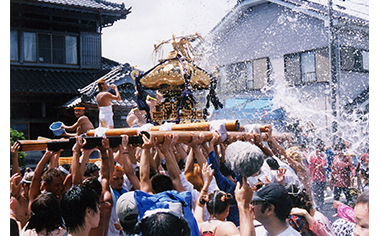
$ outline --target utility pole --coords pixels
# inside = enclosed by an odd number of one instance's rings
[[[337,138],[337,133],[336,135],[337,130],[337,100],[338,78],[338,71],[339,67],[338,62],[340,61],[338,57],[338,50],[336,30],[334,27],[333,14],[333,0],[328,0],[328,9],[329,27],[328,25],[329,33],[329,46],[330,68],[330,77],[331,99],[331,104],[332,112],[334,119],[332,123],[333,140],[333,144],[336,144]]]

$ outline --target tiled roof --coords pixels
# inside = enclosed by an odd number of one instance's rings
[[[17,66],[11,66],[10,73],[10,92],[55,93],[70,93],[74,94],[78,93],[78,89],[79,89],[94,81],[98,78],[109,72],[111,68],[118,63],[102,57],[102,70],[94,71],[67,69],[32,68]]]
[[[297,7],[300,7],[316,13],[321,14],[327,17],[328,15],[328,6],[314,2],[305,0],[282,0],[283,2],[287,2],[293,4]],[[347,21],[355,22],[360,23],[366,25],[368,25],[369,21],[367,20],[345,12],[343,10],[333,10],[333,16],[334,18],[343,19]]]
[[[23,92],[46,93],[76,93],[78,88],[93,81],[96,77],[96,73],[92,72],[88,72],[75,70],[53,69],[28,68],[12,67],[10,73],[10,88],[11,92]]]
[[[27,0],[27,2],[34,3],[45,3],[66,6],[85,8],[94,9],[99,9],[107,11],[128,11],[131,9],[126,9],[124,3],[120,4],[110,2],[102,0]]]
[[[104,78],[108,84],[114,84],[117,86],[121,96],[121,101],[111,101],[112,105],[132,107],[136,105],[135,100],[134,91],[134,82],[130,76],[130,74],[133,69],[128,63],[124,64],[124,65],[120,64],[113,67],[108,73],[85,86],[78,90],[81,95],[64,104],[63,107],[72,107],[78,104],[83,103],[94,105],[97,104],[96,100],[96,96],[98,92],[97,80]]]

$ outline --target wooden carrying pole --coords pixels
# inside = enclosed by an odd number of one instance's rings
[[[51,141],[52,140],[20,140],[16,141],[20,144],[20,148],[19,151],[33,151],[46,150],[47,146],[47,143]]]
[[[152,135],[157,138],[157,144],[161,144],[164,142],[164,138],[166,134],[170,133],[171,131],[143,131],[139,134],[143,135],[147,135],[148,138],[152,137],[150,136]],[[196,134],[200,132],[198,131],[173,131],[174,132],[178,134],[179,138],[177,142],[178,143],[190,143],[192,140],[192,133]],[[227,132],[227,136],[231,138],[231,140],[242,140],[243,136],[241,132]],[[213,132],[211,131],[202,131],[202,135],[203,133],[205,137],[204,142],[210,141],[213,137]]]
[[[259,127],[261,133],[262,132],[267,132],[267,131],[264,125],[263,125]],[[239,130],[237,131],[244,132],[245,131],[245,127],[244,126],[240,126]]]
[[[171,129],[173,131],[210,131],[210,126],[211,122],[202,122],[198,123],[176,124],[171,125]],[[127,135],[129,136],[138,134],[138,128],[116,128],[114,129],[107,129],[105,132],[105,136],[114,136]],[[239,121],[238,120],[235,120],[231,121],[226,121],[225,126],[227,131],[238,131],[240,127]],[[152,126],[149,131],[159,131],[160,127],[161,126]],[[94,136],[95,134],[95,130],[90,130],[87,132],[87,136]]]

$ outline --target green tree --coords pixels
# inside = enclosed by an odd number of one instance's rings
[[[12,146],[17,140],[25,140],[24,133],[22,132],[20,132],[11,128],[10,129],[10,142]],[[25,166],[24,159],[26,157],[26,153],[21,151],[18,152],[19,156],[19,165],[21,166]],[[12,163],[11,161],[10,163]]]

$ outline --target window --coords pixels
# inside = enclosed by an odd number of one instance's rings
[[[225,66],[219,67],[220,79],[219,85],[222,90],[221,93],[231,93],[244,91],[249,90],[260,89],[267,85],[269,76],[269,58],[264,58],[251,61],[241,62],[236,63]]]
[[[369,51],[363,50],[361,51],[362,55],[362,61],[363,71],[369,71]]]
[[[35,62],[36,60],[37,55],[36,54],[36,34],[31,32],[24,32],[23,35],[23,57],[24,61],[26,61]]]
[[[269,60],[268,58],[264,58],[262,59],[254,60],[253,63],[253,89],[260,89],[267,85],[268,81],[269,73]]]
[[[302,82],[307,83],[316,81],[316,75],[315,60],[315,56],[313,51],[311,51],[307,52],[301,53],[301,62],[302,78]]]
[[[81,59],[80,63],[82,68],[101,68],[101,39],[100,34],[96,33],[81,33],[80,40],[80,46],[81,44],[80,53],[80,59]]]
[[[23,61],[28,62],[34,62],[48,64],[70,64],[74,65],[78,64],[78,36],[72,36],[47,33],[22,32],[22,36],[21,43],[22,47],[21,50],[22,56]],[[18,61],[18,35],[17,31],[11,31],[11,57],[10,55],[12,61]]]
[[[301,74],[300,63],[301,65],[300,59],[300,55],[299,53],[295,53],[293,54],[289,54],[284,56],[285,68],[285,77],[289,84],[292,85],[300,85],[301,83]]]
[[[329,65],[328,55],[327,48],[310,51],[290,54],[284,55],[285,69],[285,76],[290,85],[300,85],[309,83],[320,82],[328,81],[329,77],[328,77]]]
[[[77,64],[77,37],[73,36],[65,36],[61,35],[38,33],[38,45],[39,63],[67,64]]]
[[[42,63],[51,63],[51,42],[50,38],[52,36],[49,34],[38,34],[38,45],[39,51],[38,49],[39,55],[39,62]]]
[[[368,72],[369,70],[369,52],[366,50],[357,49],[352,47],[344,46],[342,46],[340,52],[341,66],[341,70],[348,71],[364,72]]]
[[[53,63],[56,64],[63,64],[66,62],[65,57],[65,37],[60,35],[52,35],[52,41],[53,59]]]
[[[66,64],[77,64],[78,61],[77,56],[77,37],[71,36],[66,36],[65,44],[66,52]]]
[[[226,73],[227,85],[226,89],[228,89],[230,93],[231,92],[238,92],[242,91],[246,89],[247,68],[247,63],[245,62],[241,62],[233,64],[227,66]]]
[[[18,61],[18,32],[16,31],[11,31],[10,34],[10,60],[13,61]]]

